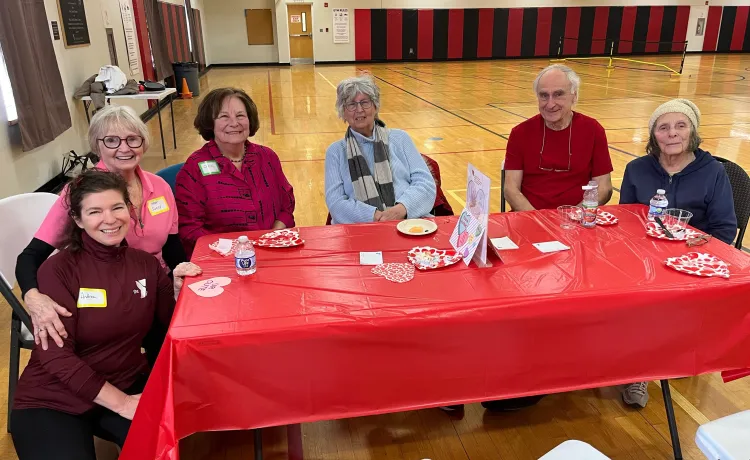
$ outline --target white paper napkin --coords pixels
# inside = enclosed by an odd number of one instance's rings
[[[558,241],[551,241],[549,242],[533,243],[533,246],[537,248],[540,252],[545,253],[564,251],[570,249],[569,247],[563,244]]]

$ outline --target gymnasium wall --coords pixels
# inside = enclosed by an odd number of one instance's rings
[[[610,42],[614,41],[616,54],[637,54],[661,52],[682,52],[683,43],[686,39],[690,6],[605,6],[593,7],[450,9],[358,9],[354,11],[355,31],[355,59],[359,61],[498,58],[557,56],[560,36],[566,37],[562,51],[564,55],[598,55],[609,53]]]
[[[661,38],[661,26],[656,19],[659,13],[654,9],[654,26],[651,25],[651,8],[663,9],[662,15],[666,12],[668,21],[670,17],[669,9],[676,7],[684,14],[684,7],[688,7],[686,38],[689,42],[688,51],[703,51],[703,36],[696,35],[697,20],[702,17],[707,18],[709,7],[705,5],[705,0],[488,0],[310,0],[302,3],[311,3],[314,37],[314,57],[316,62],[345,61],[354,61],[357,57],[357,46],[364,48],[362,44],[357,45],[357,37],[368,35],[358,28],[354,16],[356,10],[370,10],[401,11],[401,23],[402,57],[406,55],[403,49],[404,32],[403,21],[404,12],[410,10],[433,10],[433,35],[435,32],[434,11],[454,9],[464,11],[470,10],[507,9],[510,20],[510,10],[524,11],[530,9],[537,10],[537,22],[541,11],[543,20],[547,10],[574,8],[580,10],[585,15],[593,8],[595,21],[597,9],[604,8],[608,11],[606,28],[599,22],[596,32],[606,37],[609,33],[609,10],[613,8],[615,17],[620,7],[625,15],[625,8],[635,9],[637,17],[638,8],[648,7],[648,15],[642,11],[641,21],[649,20],[645,27],[645,34]],[[207,52],[212,63],[289,63],[288,30],[286,20],[287,11],[286,4],[300,3],[292,0],[270,2],[274,9],[275,32],[277,40],[276,53],[277,59],[271,59],[272,53],[257,47],[246,47],[239,45],[239,35],[229,29],[235,28],[244,32],[244,24],[236,25],[232,18],[243,14],[243,9],[248,2],[257,2],[266,0],[223,0],[219,2],[212,2],[207,5],[208,14],[215,15],[211,10],[222,10],[222,15],[216,15],[211,25],[220,28],[216,34],[213,28],[207,32],[207,42],[211,42],[210,49],[226,49],[240,46],[238,53],[245,57],[238,59],[226,52],[216,59],[211,59],[211,50]],[[349,8],[352,18],[350,26],[350,44],[333,44],[332,33],[332,8]],[[750,0],[710,0],[710,6],[735,6],[750,4]],[[386,38],[386,59],[388,47],[387,43],[389,19],[386,12],[385,30],[384,34]],[[391,18],[392,30],[397,30],[397,18]],[[370,22],[370,53],[372,56],[372,22]],[[620,27],[628,31],[629,23],[620,21]],[[538,46],[542,49],[546,38],[542,36]],[[392,52],[397,48],[396,41],[391,44]],[[493,12],[492,31],[494,35],[495,20]],[[514,24],[509,24],[514,32],[518,26]],[[375,13],[376,20],[383,20],[378,15],[383,13]],[[535,35],[534,40],[534,56],[537,46]],[[522,36],[524,23],[522,19],[520,26]],[[644,28],[638,27],[638,33],[642,35]],[[585,32],[592,23],[583,25]],[[579,18],[578,34],[581,32],[581,22]],[[633,35],[636,34],[636,24],[633,24]],[[463,57],[463,37],[461,43],[461,54]],[[684,24],[684,17],[680,16],[680,24]],[[481,25],[486,26],[487,15]],[[550,24],[550,41],[553,32]],[[468,13],[471,21],[474,13]],[[473,42],[473,37],[469,37],[469,43]],[[406,17],[410,20],[413,24],[413,17]],[[417,16],[417,28],[420,21]],[[463,18],[461,24],[463,36]],[[678,18],[675,14],[675,25]],[[366,30],[367,25],[361,23]],[[527,39],[527,47],[531,42]]]

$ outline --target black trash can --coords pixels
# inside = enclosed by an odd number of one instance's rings
[[[175,82],[178,93],[182,92],[183,79],[187,80],[189,91],[191,91],[194,97],[200,96],[199,71],[198,62],[179,62],[177,63],[173,63],[173,67],[175,74]]]

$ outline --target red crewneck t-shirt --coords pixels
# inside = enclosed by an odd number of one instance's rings
[[[604,128],[593,118],[575,112],[568,128],[558,131],[546,128],[541,115],[536,115],[513,128],[508,141],[505,163],[505,170],[523,170],[521,191],[535,209],[554,209],[562,205],[578,205],[583,199],[582,186],[586,185],[591,178],[611,173],[613,169]],[[570,156],[570,171],[547,171],[543,169],[567,170]],[[543,138],[545,147],[542,152]]]

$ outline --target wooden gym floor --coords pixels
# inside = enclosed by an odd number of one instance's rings
[[[262,126],[253,141],[275,149],[296,192],[296,221],[299,226],[324,225],[327,212],[324,197],[324,163],[326,146],[342,137],[346,128],[334,110],[336,83],[363,70],[372,73],[381,89],[381,118],[391,127],[407,130],[419,149],[440,163],[444,189],[455,211],[463,208],[467,163],[473,163],[493,180],[491,211],[499,212],[500,169],[511,127],[538,112],[530,84],[538,71],[549,63],[546,59],[497,61],[228,68],[213,69],[200,79],[202,95],[217,87],[234,86],[246,89],[258,106]],[[672,453],[660,387],[651,383],[649,405],[641,411],[624,407],[615,388],[595,389],[548,396],[538,406],[512,414],[489,415],[478,405],[468,405],[464,419],[454,419],[435,409],[302,425],[304,456],[308,459],[536,459],[566,439],[585,440],[613,459],[669,459]],[[614,166],[613,183],[619,189],[626,163],[643,154],[648,137],[647,122],[654,108],[674,96],[692,99],[703,112],[700,131],[704,149],[750,169],[750,55],[688,55],[683,76],[671,76],[652,67],[621,61],[612,73],[599,60],[569,63],[583,78],[577,110],[594,117],[605,127]],[[750,407],[750,378],[725,384],[714,374],[672,381],[672,392],[685,459],[703,459],[693,440],[698,425]],[[191,125],[201,98],[174,102],[178,149],[170,149],[171,128],[168,110],[163,111],[168,160],[162,160],[157,119],[149,121],[153,144],[143,161],[144,168],[154,172],[170,164],[184,161],[203,142]],[[182,442],[182,459],[252,459],[253,445],[251,432],[197,433]],[[264,429],[266,459],[286,458],[286,428]],[[5,434],[5,417],[0,418],[0,459],[16,459],[10,437]],[[7,381],[7,337],[0,341],[0,382]],[[679,67],[678,57],[658,57],[657,62]],[[4,324],[9,324],[9,309],[6,305],[0,312]],[[0,404],[6,403],[5,386],[0,392]],[[620,196],[616,191],[610,203],[616,204]]]

